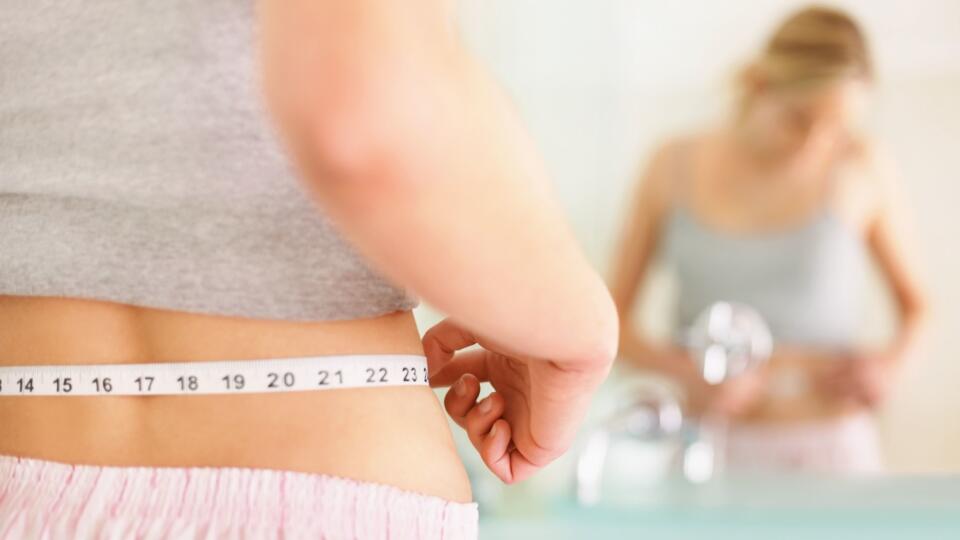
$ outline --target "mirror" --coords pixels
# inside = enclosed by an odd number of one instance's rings
[[[581,445],[534,482],[505,488],[487,480],[481,467],[473,467],[475,492],[493,516],[551,515],[550,504],[562,495],[572,505],[603,509],[605,495],[640,503],[695,505],[731,488],[715,478],[740,477],[736,497],[782,501],[785,509],[828,488],[841,493],[851,478],[891,478],[890,482],[960,470],[960,400],[951,389],[960,342],[952,329],[960,318],[960,288],[951,234],[960,224],[952,206],[958,185],[944,177],[960,138],[960,58],[957,5],[941,0],[920,2],[906,19],[894,3],[837,2],[838,10],[806,11],[801,3],[749,1],[736,7],[692,0],[680,2],[475,2],[463,0],[460,24],[468,40],[508,89],[542,150],[558,191],[589,257],[608,276],[618,303],[630,302],[627,346],[585,427]],[[791,48],[818,48],[822,50],[791,58]],[[685,355],[688,368],[663,367]],[[806,482],[825,478],[838,482],[829,488]],[[935,317],[925,306],[936,300]]]

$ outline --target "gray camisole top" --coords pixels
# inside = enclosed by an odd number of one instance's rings
[[[681,202],[677,202],[667,218],[662,240],[662,254],[678,279],[676,330],[680,331],[692,325],[701,311],[717,301],[730,301],[746,304],[756,309],[769,324],[775,342],[827,349],[844,349],[853,345],[856,339],[861,287],[865,270],[866,255],[862,241],[853,229],[827,208],[823,208],[805,222],[787,230],[758,233],[731,233],[719,231],[706,225]]]
[[[157,3],[128,0],[0,0],[0,294],[91,298],[157,308],[245,317],[297,320],[356,319],[412,308],[416,300],[381,277],[345,242],[308,197],[281,148],[262,102],[257,74],[253,0],[165,0]]]

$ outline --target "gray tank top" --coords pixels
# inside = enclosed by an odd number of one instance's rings
[[[747,304],[758,310],[768,323],[776,342],[830,349],[843,349],[853,345],[856,338],[860,295],[866,258],[862,241],[851,227],[844,223],[827,208],[823,208],[803,224],[783,231],[741,234],[718,231],[702,223],[683,202],[677,202],[668,215],[662,239],[662,253],[678,278],[676,325],[678,331],[691,326],[701,311],[717,301],[732,301]],[[690,183],[684,166],[678,170],[680,183]]]
[[[416,300],[375,273],[340,237],[306,195],[280,145],[262,104],[257,77],[253,0],[169,0],[149,2],[130,0],[0,0],[0,294],[91,298],[168,309],[248,317],[299,320],[355,319],[414,307]]]

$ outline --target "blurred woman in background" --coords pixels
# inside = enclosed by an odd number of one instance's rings
[[[895,227],[898,201],[891,191],[889,165],[855,128],[875,74],[864,35],[853,18],[838,10],[813,6],[798,12],[781,24],[757,59],[741,74],[739,111],[726,126],[669,142],[658,150],[642,176],[618,252],[612,289],[621,315],[621,356],[635,365],[669,374],[685,389],[690,412],[718,414],[731,419],[726,454],[731,468],[798,469],[825,472],[873,472],[882,466],[871,410],[881,404],[904,358],[914,345],[924,312],[922,294],[898,242]],[[734,301],[755,307],[770,325],[775,341],[774,356],[765,368],[715,386],[707,384],[685,351],[675,345],[654,343],[637,333],[631,314],[632,304],[658,251],[678,277],[677,331],[689,327],[700,312],[716,301]],[[858,288],[864,280],[868,255],[875,259],[895,297],[900,323],[896,338],[883,350],[865,350],[857,344]]]

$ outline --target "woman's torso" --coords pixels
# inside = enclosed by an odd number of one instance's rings
[[[254,2],[247,0],[176,1],[153,4],[123,0],[96,1],[5,0],[0,5],[0,365],[170,362],[366,353],[423,353],[410,310],[416,301],[377,274],[344,242],[306,196],[274,135],[259,95]],[[168,397],[0,397],[0,453],[86,463],[129,465],[236,465],[328,473],[389,484],[458,501],[470,500],[469,487],[436,396],[426,387],[259,395]]]
[[[859,406],[819,391],[817,379],[857,346],[860,291],[866,259],[862,234],[857,224],[856,205],[842,199],[855,196],[836,184],[847,181],[839,171],[843,168],[832,164],[815,177],[800,182],[765,185],[740,184],[717,173],[725,167],[711,166],[710,157],[725,142],[708,137],[680,146],[672,205],[666,216],[663,234],[663,252],[678,280],[676,324],[677,330],[691,326],[701,311],[717,301],[734,301],[753,306],[769,324],[776,346],[768,371],[768,389],[754,407],[743,416],[744,421],[799,421],[851,413]],[[745,191],[770,189],[758,197],[737,195]]]

